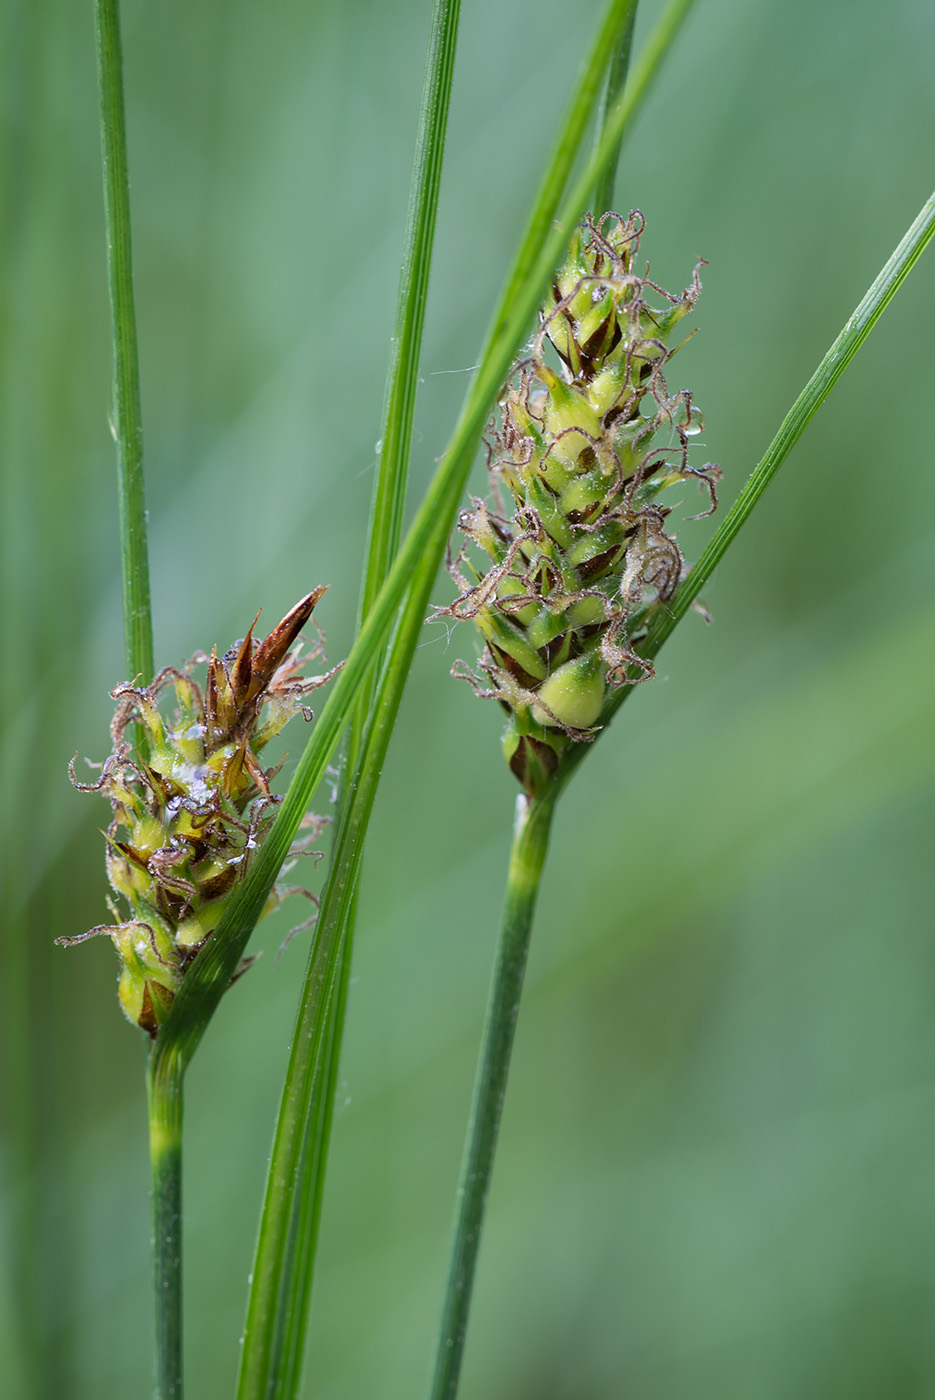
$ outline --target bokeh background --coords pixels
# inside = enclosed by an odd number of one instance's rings
[[[935,254],[929,252],[757,510],[707,592],[713,627],[692,615],[578,777],[559,813],[535,938],[468,1345],[462,1400],[854,1400],[935,1396],[933,800],[933,343]],[[51,941],[105,919],[100,801],[71,791],[67,759],[106,754],[110,686],[124,679],[91,5],[9,0],[2,13],[2,551],[3,1177],[0,1373],[13,1400],[124,1400],[148,1394],[150,1355],[147,1170],[142,1043],[117,1010],[113,949],[103,940],[66,952]],[[124,7],[131,171],[158,664],[240,637],[259,606],[271,624],[312,584],[332,584],[320,611],[333,661],[350,647],[430,10],[428,0],[129,2]],[[727,500],[933,185],[935,11],[927,1],[700,0],[624,155],[616,203],[645,211],[644,251],[661,283],[682,287],[697,256],[708,259],[696,337],[676,363],[709,423],[700,457],[723,464]],[[452,1199],[502,885],[514,789],[498,754],[499,715],[447,674],[474,646],[470,631],[430,627],[418,653],[371,829],[304,1395],[320,1400],[399,1400],[422,1393],[443,1275]],[[412,492],[424,485],[446,438],[561,108],[599,11],[594,0],[473,0],[464,13],[418,411]],[[231,1394],[256,1212],[309,934],[273,961],[290,921],[283,913],[260,930],[261,963],[227,997],[188,1077],[186,1179],[188,1366],[192,1398]],[[691,556],[712,526],[681,528]],[[643,0],[638,34],[659,10]]]

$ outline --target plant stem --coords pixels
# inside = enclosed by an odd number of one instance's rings
[[[181,1263],[182,1241],[181,1196],[183,1089],[181,1072],[171,1076],[157,1076],[151,1072],[147,1075],[152,1196],[156,1369],[155,1400],[180,1400],[183,1394],[182,1371],[182,1274]]]
[[[622,26],[618,46],[609,65],[597,123],[597,139],[598,145],[607,125],[609,113],[624,90],[629,68],[633,34],[638,0],[633,0]],[[612,207],[617,169],[622,139],[622,133],[609,155],[596,184],[593,200],[593,213],[597,218]]]
[[[154,667],[144,483],[138,347],[132,273],[131,229],[121,44],[118,0],[95,0],[95,10],[108,279],[114,366],[113,430],[117,446],[119,518],[127,679],[139,678],[145,685],[152,679]]]
[[[132,269],[131,225],[120,24],[118,0],[94,0],[108,282],[113,356],[113,431],[117,447],[119,521],[126,667],[128,679],[149,683],[154,673],[154,660],[144,482],[139,363]],[[181,1072],[160,1081],[151,1072],[147,1075],[152,1189],[156,1391],[157,1400],[182,1400],[181,1250],[181,1157],[182,1093]]]
[[[431,1400],[452,1400],[457,1392],[481,1232],[507,1080],[535,906],[547,851],[555,796],[551,790],[538,799],[518,796],[502,925],[489,998],[460,1181],[458,1207],[430,1395]]]
[[[336,835],[277,1123],[249,1293],[238,1384],[240,1396],[291,1397],[299,1389],[304,1351],[355,926],[356,888],[372,801],[399,701],[380,713],[387,722],[370,722],[385,687],[385,674],[378,693],[374,667],[353,708],[346,750],[348,780],[341,795]],[[381,429],[380,462],[374,489],[358,621],[365,619],[399,549],[422,340],[460,15],[460,0],[436,0],[433,17]],[[374,759],[369,745],[375,731],[380,731],[380,756]],[[312,1014],[306,1027],[303,1020],[310,1005]],[[387,675],[396,676],[391,658]],[[366,743],[364,762],[357,764]]]

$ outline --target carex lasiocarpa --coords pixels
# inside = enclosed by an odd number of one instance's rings
[[[112,939],[120,959],[118,997],[127,1018],[155,1036],[189,967],[216,927],[231,894],[269,830],[279,798],[269,787],[277,769],[263,767],[259,757],[266,745],[296,713],[313,718],[305,699],[336,672],[303,677],[302,666],[323,654],[319,642],[302,658],[298,637],[326,588],[320,586],[297,603],[263,642],[253,638],[253,630],[222,657],[200,653],[182,668],[165,667],[149,685],[121,684],[111,693],[118,706],[111,726],[113,749],[95,783],[82,784],[70,773],[78,790],[99,792],[110,801],[114,816],[106,833],[107,876],[115,896],[125,904],[129,917],[113,898],[107,899],[114,922],[56,942],[70,946],[102,933]],[[310,815],[292,853],[305,850],[323,823]],[[277,883],[263,912],[276,907],[287,894],[309,892]],[[174,712],[167,719],[159,703],[174,691]],[[203,690],[191,674],[199,664],[207,667]]]
[[[651,678],[654,667],[638,650],[651,612],[671,598],[686,569],[662,492],[693,479],[707,495],[706,515],[716,508],[718,467],[689,465],[688,443],[704,426],[689,390],[669,388],[668,367],[680,344],[670,345],[673,331],[694,306],[700,292],[699,264],[684,292],[666,293],[637,264],[644,219],[636,210],[625,218],[613,213],[583,218],[542,307],[536,335],[506,384],[486,443],[491,494],[460,514],[459,526],[467,541],[448,565],[461,596],[433,615],[473,620],[485,643],[475,671],[459,661],[452,672],[468,679],[480,695],[499,700],[511,715],[504,746],[509,766],[530,794],[548,782],[568,744],[590,740],[597,732],[609,690]],[[478,567],[469,546],[477,546],[487,559]]]

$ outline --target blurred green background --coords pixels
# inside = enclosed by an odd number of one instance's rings
[[[935,482],[931,429],[935,255],[929,252],[770,491],[707,591],[715,625],[690,616],[561,806],[538,920],[467,1351],[462,1400],[846,1400],[935,1396],[935,1180],[932,880]],[[105,919],[101,801],[71,791],[67,759],[106,754],[110,686],[124,679],[91,4],[9,0],[2,13],[2,551],[3,1177],[0,1373],[14,1400],[123,1400],[148,1394],[150,1358],[147,1168],[141,1039],[119,1015],[110,945],[63,951],[51,942]],[[351,642],[430,8],[429,1],[133,3],[124,6],[128,112],[158,665],[240,636],[260,605],[269,624],[316,582],[332,584],[319,613],[335,661]],[[788,405],[933,186],[935,12],[929,2],[700,0],[624,155],[616,203],[647,215],[643,250],[662,285],[683,286],[698,255],[708,259],[695,339],[676,364],[708,418],[699,458],[721,462],[730,500]],[[498,755],[499,713],[447,676],[474,638],[431,626],[419,651],[371,830],[304,1394],[317,1400],[406,1400],[421,1393],[441,1290],[452,1200],[505,865],[514,789]],[[465,6],[418,410],[412,489],[420,490],[440,453],[598,5],[481,0]],[[261,928],[262,961],[227,997],[188,1078],[186,1179],[188,1365],[192,1398],[230,1395],[261,1184],[309,934],[273,960],[290,922],[285,912]],[[708,521],[680,529],[690,556],[711,530]],[[638,34],[659,9],[643,3]]]

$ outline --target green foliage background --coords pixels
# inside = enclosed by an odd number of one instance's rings
[[[935,1247],[932,871],[935,494],[930,423],[935,266],[928,255],[820,415],[707,592],[716,625],[689,618],[560,806],[533,952],[467,1354],[463,1400],[680,1400],[920,1397],[935,1393],[932,1254]],[[114,1000],[115,956],[104,940],[68,953],[51,942],[105,919],[100,803],[71,791],[64,769],[72,753],[105,756],[110,686],[124,678],[91,7],[9,3],[2,15],[2,548],[3,1178],[0,1368],[11,1396],[78,1400],[145,1395],[149,1382],[149,1231],[142,1047]],[[319,613],[334,661],[351,641],[427,31],[427,2],[134,4],[123,19],[158,665],[242,635],[258,606],[270,624],[316,582],[332,584]],[[808,374],[931,189],[935,17],[928,3],[701,0],[623,158],[617,204],[646,213],[645,253],[662,285],[683,286],[697,255],[707,258],[697,337],[676,364],[709,419],[703,455],[723,464],[729,500]],[[503,878],[514,788],[498,756],[499,715],[446,675],[475,646],[469,630],[428,627],[419,652],[371,829],[305,1391],[320,1400],[419,1395],[439,1302],[454,1185]],[[479,1],[465,7],[425,349],[412,481],[419,490],[442,447],[597,5]],[[308,934],[273,961],[290,922],[284,913],[259,930],[266,956],[223,1003],[188,1079],[186,1183],[188,1364],[192,1396],[230,1394],[259,1197]],[[690,557],[705,538],[704,521],[679,532]]]

